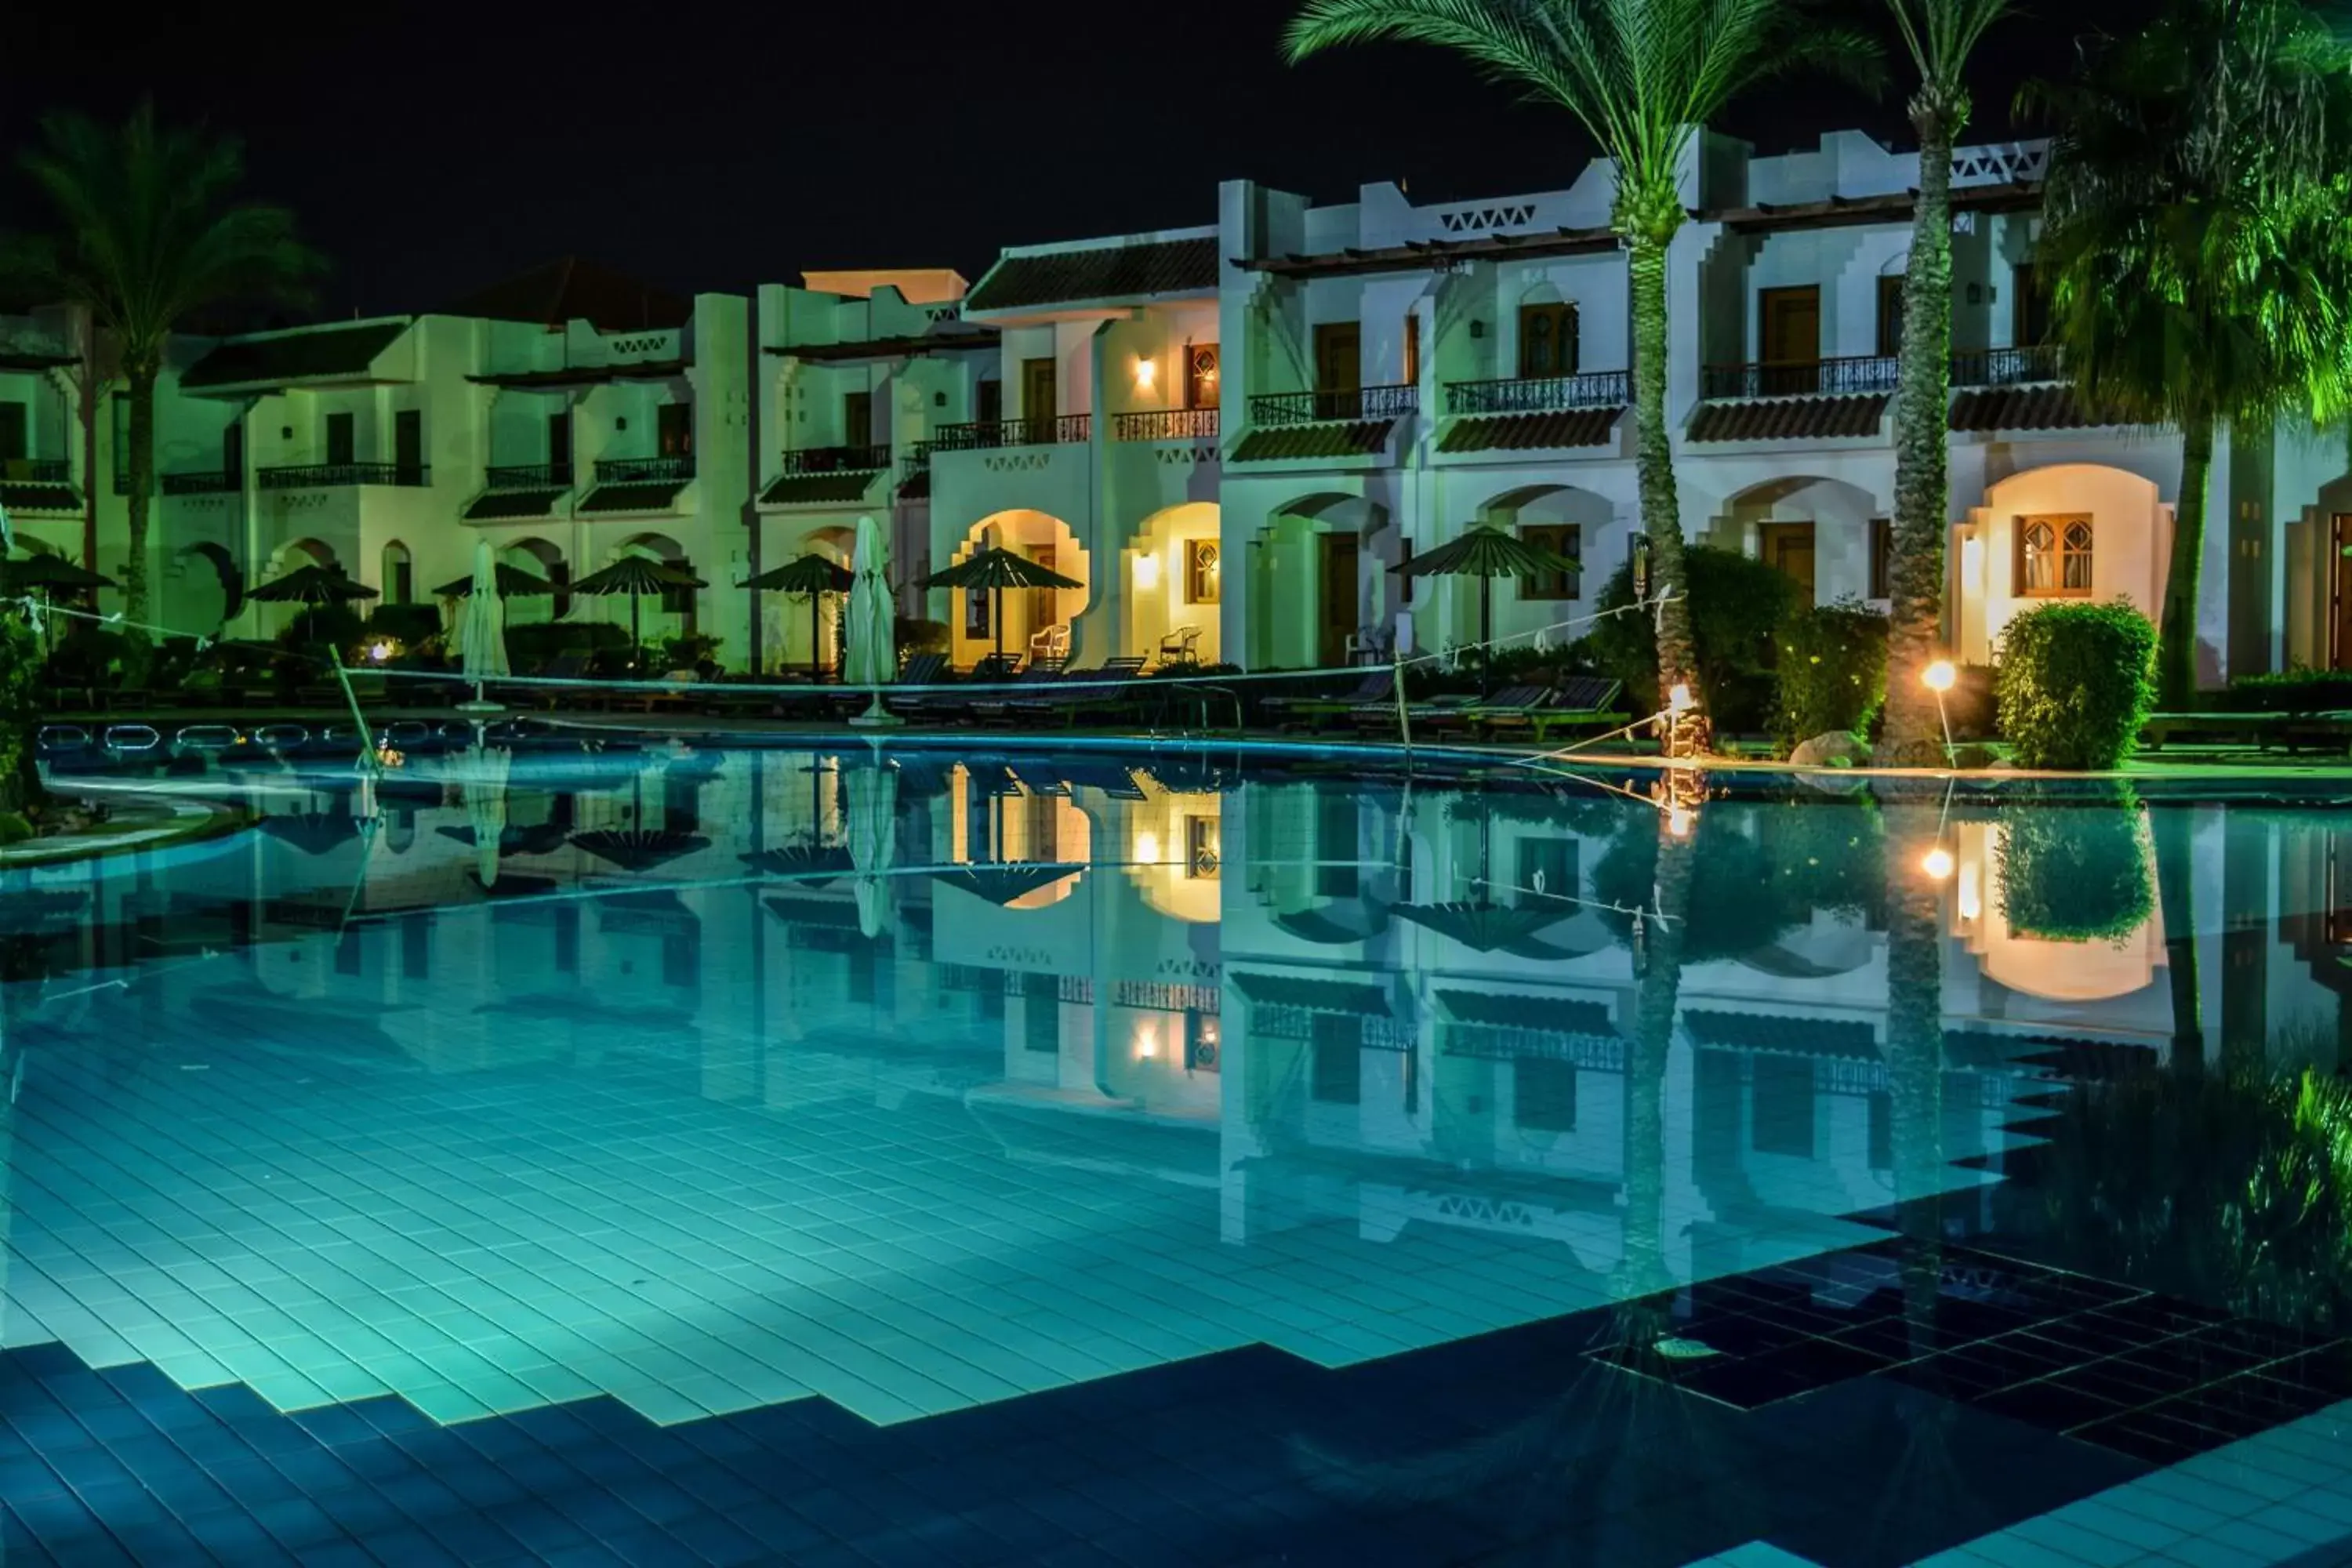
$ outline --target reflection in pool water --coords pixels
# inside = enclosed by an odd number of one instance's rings
[[[0,894],[6,983],[5,1344],[62,1343],[92,1367],[149,1362],[184,1389],[239,1382],[287,1412],[394,1394],[444,1423],[608,1394],[659,1424],[819,1396],[887,1426],[1260,1342],[1334,1369],[1593,1310],[1619,1365],[1745,1405],[1761,1373],[1694,1286],[1785,1276],[1851,1308],[1884,1273],[1911,1313],[1872,1367],[1933,1354],[1955,1247],[1985,1247],[2239,1314],[2332,1330],[2343,1272],[2340,1098],[2327,1082],[2344,1035],[2347,836],[2326,813],[2264,807],[1953,804],[1939,794],[1713,799],[1678,837],[1651,804],[1586,785],[1322,775],[1191,756],[651,748],[592,755],[420,755],[366,797],[332,777],[253,779],[257,830],[197,847],[16,876]]]

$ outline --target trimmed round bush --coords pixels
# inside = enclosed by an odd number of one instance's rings
[[[2153,911],[2152,848],[2146,816],[2126,786],[2107,802],[2077,805],[2044,805],[2004,810],[1999,897],[2002,913],[2015,934],[2055,942],[2118,943],[2144,926]]]
[[[2021,767],[2072,771],[2106,770],[2117,767],[2131,755],[2155,699],[2153,679],[2158,634],[2155,625],[2126,603],[2045,605],[2016,616],[2004,634],[1997,679],[1999,718],[2014,762]]]
[[[1850,600],[1827,606],[1799,606],[1792,611],[1778,633],[1778,696],[1774,735],[1784,749],[1832,731],[1864,734],[1885,700],[1888,658],[1887,616]]]

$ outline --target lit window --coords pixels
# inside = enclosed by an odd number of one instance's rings
[[[2016,571],[2016,594],[2025,597],[2088,597],[2093,590],[2094,527],[2089,516],[2026,518],[2020,521]]]
[[[1215,605],[1221,603],[1221,563],[1219,541],[1212,539],[1197,539],[1186,542],[1186,603],[1199,605]]]
[[[1521,540],[1527,544],[1574,562],[1581,562],[1580,525],[1574,524],[1525,525],[1518,530]],[[1545,572],[1519,580],[1518,595],[1522,600],[1573,600],[1579,597],[1579,574],[1564,572]]]

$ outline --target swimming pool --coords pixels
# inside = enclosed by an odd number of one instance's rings
[[[205,759],[163,782],[252,808],[254,828],[204,844],[13,875],[0,889],[6,1073],[0,1479],[11,1560],[589,1561],[1685,1561],[1740,1550],[1824,1563],[1905,1563],[1971,1542],[2297,1434],[2348,1394],[2335,1253],[2264,1217],[2324,1139],[2263,1094],[2306,1060],[2332,1075],[2344,1037],[2352,836],[2322,806],[1822,791],[1763,780],[1670,816],[1633,783],[1497,769],[1477,780],[1352,759],[1035,745],[719,750],[627,742],[421,749],[373,785],[301,758]]]

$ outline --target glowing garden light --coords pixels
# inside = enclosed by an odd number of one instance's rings
[[[1940,882],[1949,878],[1954,872],[1956,864],[1953,856],[1946,849],[1940,846],[1930,850],[1923,858],[1920,868],[1932,879]]]
[[[1949,659],[1937,659],[1931,662],[1922,673],[1922,683],[1935,694],[1943,734],[1947,765],[1951,765],[1954,751],[1944,695],[1957,684],[1957,668]]]

